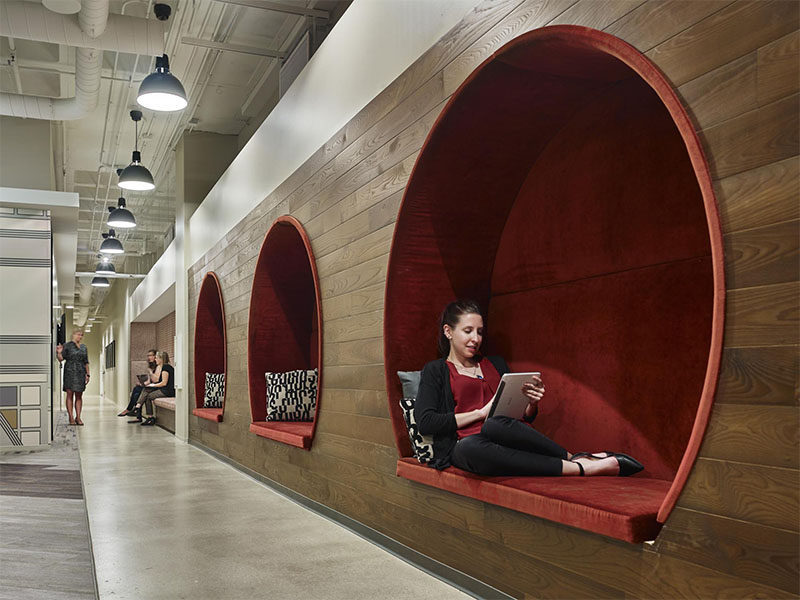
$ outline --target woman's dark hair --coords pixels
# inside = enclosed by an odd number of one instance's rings
[[[441,315],[439,327],[438,344],[438,349],[440,354],[443,358],[447,357],[450,351],[450,343],[443,330],[445,324],[449,325],[451,328],[455,328],[461,316],[467,314],[475,314],[482,315],[480,307],[474,300],[466,299],[460,299],[447,305]]]

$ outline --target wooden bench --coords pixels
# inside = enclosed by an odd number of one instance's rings
[[[155,407],[156,424],[168,431],[174,434],[175,432],[175,415],[176,405],[174,397],[162,397],[152,400]]]

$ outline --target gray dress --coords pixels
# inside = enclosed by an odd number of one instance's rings
[[[62,348],[62,357],[64,360],[63,385],[64,391],[70,390],[76,392],[84,392],[86,385],[86,370],[85,365],[89,363],[87,347],[82,343],[79,348],[73,341],[69,341]]]

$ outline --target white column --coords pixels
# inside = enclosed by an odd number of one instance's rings
[[[176,198],[175,249],[175,300],[176,334],[175,344],[176,362],[176,396],[175,435],[180,440],[186,442],[189,437],[189,416],[192,400],[189,396],[189,350],[189,338],[188,279],[187,273],[190,248],[190,238],[188,228],[188,220],[191,215],[191,209],[186,205],[185,190],[184,146],[182,139],[177,145],[175,154]]]

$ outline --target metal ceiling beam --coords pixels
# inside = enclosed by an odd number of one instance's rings
[[[109,279],[113,278],[130,279],[142,279],[146,277],[146,274],[117,273],[112,274],[104,274],[101,276]],[[93,277],[97,276],[97,273],[93,272],[76,272],[75,275],[77,277]]]
[[[202,47],[238,53],[276,58],[282,59],[286,57],[286,53],[276,50],[226,43],[203,40],[198,38],[190,37],[181,37],[181,43],[189,45]]]
[[[301,6],[263,0],[215,0],[220,2],[254,8],[304,16],[308,16],[328,20],[330,14],[326,11],[308,8]]]

